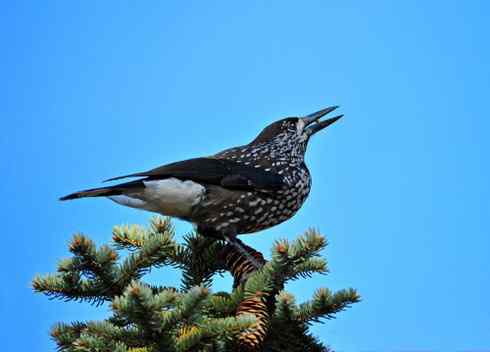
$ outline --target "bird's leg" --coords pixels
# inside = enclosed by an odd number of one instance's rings
[[[249,253],[242,245],[240,240],[238,239],[236,235],[223,235],[224,239],[230,244],[254,266],[256,270],[259,270],[263,265],[264,264],[258,262],[256,258]]]

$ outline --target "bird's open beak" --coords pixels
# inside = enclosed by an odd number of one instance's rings
[[[337,105],[329,107],[303,117],[302,119],[305,124],[305,132],[310,136],[335,122],[340,119],[343,115],[336,116],[322,121],[319,121],[321,117],[333,111],[339,107]]]

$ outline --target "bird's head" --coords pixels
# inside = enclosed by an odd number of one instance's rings
[[[327,119],[321,120],[322,117],[338,108],[338,106],[332,106],[302,117],[290,117],[279,120],[269,125],[253,140],[251,144],[270,144],[274,150],[279,149],[279,152],[290,156],[294,158],[299,157],[302,159],[306,150],[309,139],[313,135],[340,119],[344,115],[340,115]]]

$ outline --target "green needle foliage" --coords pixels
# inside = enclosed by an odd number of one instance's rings
[[[176,242],[173,228],[169,218],[155,217],[147,229],[137,226],[118,226],[113,229],[113,243],[98,247],[86,235],[76,234],[69,245],[72,257],[59,261],[57,273],[35,277],[32,284],[35,291],[57,299],[83,301],[98,305],[109,303],[113,314],[104,321],[57,323],[50,333],[60,351],[73,352],[89,351],[146,352],[169,351],[173,352],[196,351],[276,351],[281,352],[312,351],[330,351],[309,333],[309,325],[333,318],[339,313],[361,298],[353,288],[332,293],[326,288],[319,288],[310,300],[297,305],[293,296],[284,290],[287,281],[308,278],[315,274],[327,274],[327,263],[319,254],[327,244],[325,238],[314,230],[310,230],[293,242],[282,240],[273,244],[271,261],[266,261],[261,254],[248,246],[241,244],[262,266],[258,271],[248,259],[228,244],[192,233],[184,237],[184,243]],[[171,266],[182,271],[183,277],[179,287],[153,286],[141,280],[152,268]],[[211,292],[212,278],[226,271],[232,274],[234,283],[230,292]],[[122,259],[119,254],[123,251],[127,252]]]

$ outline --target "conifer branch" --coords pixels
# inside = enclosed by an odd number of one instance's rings
[[[295,299],[293,295],[285,291],[281,291],[276,297],[276,304],[275,317],[281,320],[288,321],[294,320],[296,316],[297,312],[297,307],[295,301]]]
[[[153,218],[148,229],[137,226],[114,226],[112,246],[96,246],[86,235],[76,234],[68,247],[73,257],[59,261],[57,273],[35,277],[32,283],[34,290],[53,298],[83,301],[98,304],[110,301],[113,315],[104,321],[66,324],[58,323],[50,333],[61,351],[108,351],[131,352],[183,351],[271,351],[290,352],[303,351],[318,352],[329,350],[311,336],[308,330],[309,324],[330,318],[361,299],[354,289],[340,290],[333,294],[327,289],[319,289],[308,302],[297,305],[293,296],[283,290],[289,280],[308,278],[315,273],[324,274],[328,271],[327,262],[319,255],[328,242],[317,231],[309,230],[295,241],[279,240],[273,245],[271,261],[266,261],[261,253],[242,243],[249,256],[245,257],[231,245],[193,233],[186,235],[182,244],[176,242],[173,226],[168,218]],[[141,280],[150,269],[169,265],[183,271],[181,289],[147,284]],[[231,292],[212,293],[210,289],[214,275],[229,271],[235,280]],[[259,270],[249,260],[250,256],[263,265]],[[130,251],[124,259],[119,259],[118,251]]]
[[[353,289],[340,290],[333,295],[329,289],[321,288],[316,291],[313,297],[310,301],[301,304],[298,308],[296,318],[300,321],[310,324],[314,322],[320,322],[321,318],[331,319],[335,317],[335,314],[347,308],[351,305],[360,301],[360,295]]]

